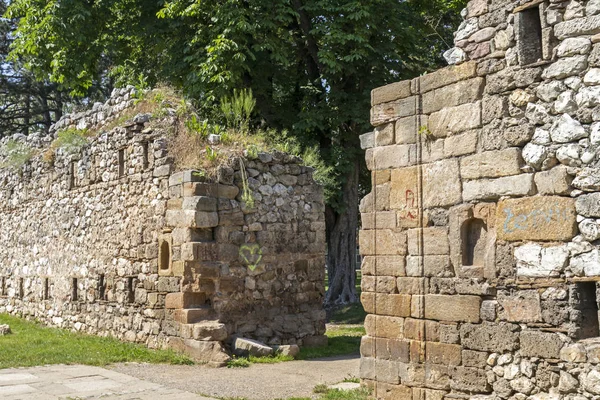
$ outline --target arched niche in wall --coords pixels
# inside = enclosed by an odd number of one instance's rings
[[[462,265],[465,266],[484,266],[486,256],[487,240],[488,228],[486,222],[478,218],[470,218],[464,222],[461,229]]]
[[[158,273],[163,276],[172,274],[172,237],[169,235],[164,235],[159,238],[158,264]]]

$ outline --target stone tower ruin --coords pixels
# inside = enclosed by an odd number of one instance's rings
[[[0,240],[0,311],[32,317],[49,325],[141,343],[154,348],[173,348],[214,366],[223,366],[229,357],[223,344],[235,336],[257,339],[271,345],[289,344],[308,345],[324,342],[325,316],[322,306],[324,287],[325,230],[323,190],[313,179],[311,168],[302,166],[300,158],[279,152],[257,152],[251,156],[233,156],[217,168],[212,178],[200,170],[177,170],[177,155],[172,153],[168,142],[174,138],[169,129],[178,123],[174,111],[167,107],[156,112],[156,118],[144,113],[123,121],[123,115],[140,99],[133,88],[117,90],[105,104],[97,103],[91,111],[64,116],[46,136],[13,137],[0,144],[13,143],[13,152],[23,148],[32,158],[16,169],[0,168]],[[97,132],[77,152],[55,147],[57,134],[70,128]],[[242,198],[246,192],[254,199],[252,204]]]
[[[504,0],[473,0],[468,3],[463,22],[455,36],[455,47],[445,54],[451,66],[426,75],[372,90],[371,121],[376,130],[361,137],[368,167],[372,172],[372,192],[361,201],[362,303],[369,314],[361,347],[361,379],[374,389],[376,399],[440,400],[444,399],[585,400],[600,396],[600,335],[598,314],[600,265],[600,0],[555,0],[514,1]]]

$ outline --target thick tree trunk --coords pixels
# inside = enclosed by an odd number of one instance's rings
[[[359,300],[355,290],[356,274],[356,260],[358,213],[358,189],[359,161],[354,161],[352,170],[348,172],[343,189],[344,200],[346,207],[343,213],[338,213],[328,206],[326,210],[327,240],[328,249],[327,266],[329,285],[325,300],[326,305],[354,303]]]

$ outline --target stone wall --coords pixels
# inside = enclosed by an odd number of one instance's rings
[[[378,399],[586,399],[600,396],[598,304],[600,273],[600,162],[598,155],[600,138],[600,1],[544,1],[472,0],[464,12],[465,21],[455,36],[455,48],[445,54],[456,65],[413,79],[373,90],[371,120],[376,130],[361,137],[374,188],[361,202],[362,224],[360,244],[363,261],[362,302],[369,314],[366,320],[367,335],[362,340],[361,378],[374,389]]]
[[[274,344],[312,345],[323,341],[325,315],[323,309],[325,236],[323,191],[312,179],[312,169],[301,165],[300,158],[281,153],[260,153],[254,158],[232,155],[210,180],[203,171],[175,171],[176,155],[169,153],[170,127],[177,123],[175,115],[156,117],[142,113],[110,130],[103,128],[134,105],[132,88],[114,92],[106,104],[96,104],[92,111],[63,117],[53,128],[50,136],[15,136],[9,140],[26,144],[35,152],[32,159],[17,169],[0,168],[0,240],[0,311],[36,319],[53,326],[143,343],[154,348],[174,348],[213,365],[223,365],[228,359],[227,340],[239,335]],[[69,128],[93,129],[95,133],[82,148],[69,152],[64,148],[57,148],[53,157],[48,156],[49,149],[59,130]],[[254,205],[240,200],[245,189],[254,197]],[[8,138],[0,143],[2,149]]]

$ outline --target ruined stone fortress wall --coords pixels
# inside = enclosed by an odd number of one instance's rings
[[[368,313],[361,349],[361,378],[375,389],[377,399],[551,399],[578,400],[600,398],[600,335],[598,317],[600,269],[600,162],[600,1],[540,1],[474,0],[469,2],[453,48],[445,56],[456,65],[413,79],[373,90],[371,120],[376,130],[361,137],[374,189],[361,201],[362,223],[360,245],[363,256],[362,301]]]
[[[281,153],[258,153],[257,158],[236,158],[219,168],[213,181],[200,171],[175,171],[175,156],[169,153],[167,126],[175,123],[175,116],[167,116],[158,124],[150,115],[140,115],[108,131],[98,126],[116,118],[134,102],[131,90],[117,90],[106,104],[97,104],[90,112],[67,116],[56,124],[50,136],[13,137],[35,150],[35,156],[20,169],[0,169],[0,311],[32,317],[49,325],[141,343],[151,347],[174,348],[213,365],[221,365],[229,359],[223,344],[235,335],[257,339],[267,343],[308,345],[323,342],[325,315],[323,311],[325,232],[323,190],[313,181],[311,168],[301,166],[299,158]],[[70,127],[95,128],[99,133],[73,155],[59,148],[52,160],[46,153],[58,130]],[[255,199],[253,207],[240,200],[245,187]]]

